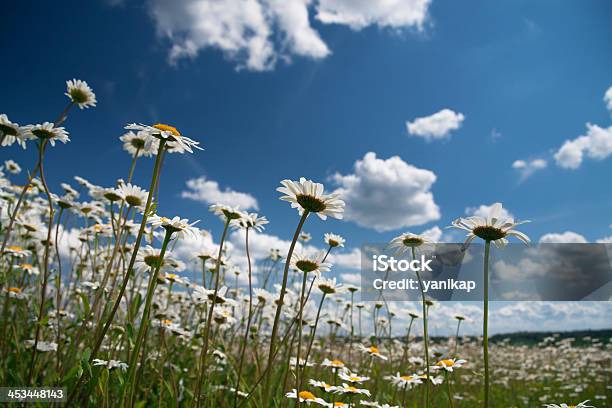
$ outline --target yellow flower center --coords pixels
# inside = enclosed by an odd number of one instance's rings
[[[405,381],[409,381],[412,380],[413,376],[407,375],[409,376],[401,376],[400,378]]]
[[[22,269],[31,270],[33,269],[33,265],[32,264],[24,263],[25,264],[21,264],[20,268],[21,266]]]
[[[21,289],[16,287],[9,287],[8,290],[10,292],[18,294],[21,293]]]
[[[334,402],[334,406],[340,407],[344,407],[346,404],[342,402]]]
[[[153,127],[161,131],[169,132],[173,134],[175,136],[180,137],[181,135],[179,131],[174,127],[169,125],[163,124],[158,123],[158,124],[153,125]]]
[[[445,359],[440,361],[435,365],[439,366],[450,367],[454,366],[454,361],[449,359]]]
[[[178,279],[178,275],[170,273],[165,275],[165,278],[169,280],[176,280],[177,277]]]
[[[317,398],[311,392],[307,391],[302,391],[298,393],[299,398],[306,400],[314,400]]]
[[[161,322],[165,325],[170,325],[172,324],[172,320],[166,319],[165,319]]]
[[[171,221],[169,218],[165,217],[160,217],[160,221],[164,222],[162,223],[167,223]]]
[[[19,246],[9,246],[6,248],[12,251],[19,252],[23,250],[23,248]]]
[[[335,359],[331,361],[331,365],[334,366],[340,366],[338,367],[344,366],[344,363],[340,360]]]
[[[349,379],[351,381],[356,382],[361,380],[361,378],[353,376],[350,376]]]
[[[347,386],[349,387],[346,387],[346,390],[350,392],[354,392],[353,393],[358,391],[356,387],[351,386]]]
[[[369,347],[369,352],[372,353],[379,353],[379,351],[377,347],[376,346],[373,346]]]

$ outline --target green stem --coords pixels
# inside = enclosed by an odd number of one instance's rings
[[[166,231],[159,256],[158,263],[153,273],[149,278],[149,283],[142,317],[135,345],[132,351],[128,369],[128,374],[126,378],[120,400],[122,405],[126,394],[128,397],[128,406],[132,405],[134,389],[132,386],[134,381],[137,365],[138,358],[146,330],[149,323],[149,315],[153,297],[157,283],[157,279],[161,268],[167,247],[173,233],[170,229]]]
[[[46,292],[49,275],[49,257],[51,238],[54,216],[54,210],[51,195],[46,182],[43,164],[44,154],[48,139],[43,140],[45,141],[41,141],[39,148],[39,168],[41,181],[48,201],[49,209],[49,215],[47,237],[45,242],[45,246],[43,258],[43,280],[41,290],[41,299],[36,327],[34,343],[32,350],[32,355],[28,377],[27,384],[30,385],[32,381],[33,377],[37,352],[37,348],[39,340],[41,324],[44,312],[44,307],[46,296]]]
[[[316,333],[322,307],[327,294],[324,292],[322,295],[317,312],[314,326],[310,340],[304,360],[305,360],[304,368],[303,372],[303,376],[297,388],[298,392],[301,390],[303,379],[306,375],[307,365],[309,356],[316,336]]]
[[[147,221],[148,215],[151,205],[153,194],[153,189],[156,184],[157,179],[159,175],[159,170],[162,156],[164,151],[166,140],[160,139],[158,151],[155,163],[150,187],[140,227],[134,246],[128,267],[123,278],[123,282],[118,295],[115,301],[112,309],[101,331],[97,336],[89,360],[90,364],[95,359],[100,348],[103,340],[112,323],[128,284],[142,239]],[[70,406],[70,404],[76,397],[81,386],[85,380],[86,376],[84,373],[79,379],[68,399],[66,406]],[[98,329],[101,325],[104,319],[99,319],[98,328],[93,332],[98,334]]]
[[[423,334],[424,348],[426,369],[426,373],[427,377],[425,386],[426,402],[426,407],[429,407],[429,392],[431,377],[430,378],[429,359],[428,342],[427,319],[427,311],[426,300],[424,291],[423,284],[421,277],[418,271],[416,273],[419,282],[419,286],[421,294],[422,301],[423,321]],[[415,247],[412,247],[412,256],[413,260],[416,259],[416,251]]]
[[[484,364],[485,376],[484,403],[484,407],[488,408],[489,404],[489,370],[488,347],[488,273],[490,249],[491,241],[486,241],[485,246],[483,272],[483,285],[484,297],[483,306],[484,310],[483,323],[483,344]]]
[[[276,337],[277,337],[281,313],[286,290],[289,267],[294,250],[302,228],[309,214],[309,211],[304,211],[301,217],[293,237],[285,262],[281,287],[271,334],[268,358],[267,367],[268,367],[263,390],[263,400],[268,402],[268,395],[270,383],[270,379],[272,370],[269,369],[272,365],[274,361]]]
[[[253,314],[253,310],[252,306],[253,302],[252,283],[252,270],[249,246],[249,229],[247,226],[246,230],[245,245],[248,264],[248,276],[249,292],[248,315],[246,327],[240,354],[239,364],[238,368],[234,399],[234,408],[236,408],[238,403],[238,392],[240,388],[240,381],[241,379],[245,353]]]
[[[455,342],[455,346],[454,355],[456,359],[457,357],[458,346],[459,336],[459,331],[461,322],[462,321],[458,319],[458,323],[456,331]]]

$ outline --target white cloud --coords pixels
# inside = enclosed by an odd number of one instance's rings
[[[432,242],[440,242],[443,232],[441,228],[437,226],[428,229],[419,234],[423,236],[427,239]]]
[[[343,251],[331,252],[329,256],[329,261],[336,267],[351,269],[357,269],[357,270],[361,268],[361,252],[359,248],[354,248],[349,251]]]
[[[516,169],[519,172],[521,180],[524,180],[530,176],[537,171],[546,168],[548,164],[546,160],[542,159],[535,159],[531,160],[517,160],[512,164],[512,168]]]
[[[586,243],[588,242],[585,237],[579,234],[572,231],[568,231],[561,233],[549,233],[542,236],[539,241],[541,243]]]
[[[415,27],[420,30],[427,18],[429,5],[432,0],[390,0],[382,1],[360,0],[320,0],[317,9],[317,19],[322,22],[347,25],[356,30],[375,24],[380,27],[400,28],[405,27]]]
[[[566,141],[554,155],[557,165],[564,168],[577,169],[582,163],[585,153],[588,158],[598,160],[603,160],[612,154],[612,125],[605,129],[587,122],[587,133],[575,139]]]
[[[234,206],[238,206],[242,209],[258,209],[258,204],[256,199],[251,195],[247,193],[237,192],[227,188],[224,190],[220,190],[218,182],[212,180],[208,180],[203,176],[195,179],[191,179],[186,182],[188,190],[181,192],[181,197],[187,198],[209,204],[214,204],[219,203]]]
[[[341,195],[346,204],[344,219],[380,232],[394,230],[404,227],[417,226],[440,218],[440,212],[430,188],[436,180],[436,175],[432,171],[420,169],[405,162],[397,155],[385,160],[377,158],[375,152],[368,152],[363,159],[355,161],[353,174],[343,175],[336,173],[332,178],[340,187],[334,192]]]
[[[465,118],[463,114],[455,112],[449,109],[442,109],[442,110],[429,116],[417,118],[412,122],[406,122],[406,125],[408,133],[415,136],[422,137],[428,141],[450,137],[450,132],[460,128]]]
[[[237,62],[237,68],[261,71],[273,69],[278,60],[288,60],[294,55],[319,59],[328,56],[331,52],[326,44],[310,23],[310,10],[316,8],[319,22],[348,25],[355,30],[375,24],[381,27],[416,27],[420,30],[426,20],[430,0],[392,0],[383,2],[336,0],[240,0],[230,1],[208,0],[151,0],[149,7],[159,35],[169,40],[171,46],[169,56],[172,63],[184,57],[194,58],[202,49],[212,48],[222,51],[225,57]]]
[[[606,104],[607,109],[612,111],[612,85],[606,92],[604,96],[604,101]]]
[[[488,205],[483,204],[478,207],[470,207],[466,208],[466,212],[468,215],[472,215],[481,217],[486,218],[490,215],[494,204]],[[506,208],[502,207],[501,212],[497,215],[501,218],[514,218],[513,216]]]
[[[361,274],[359,273],[341,273],[340,276],[340,280],[342,283],[354,285],[359,286],[361,285]]]

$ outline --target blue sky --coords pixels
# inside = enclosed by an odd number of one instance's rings
[[[281,179],[304,176],[324,183],[329,191],[340,187],[332,176],[356,174],[354,163],[372,151],[385,167],[388,158],[398,155],[405,164],[435,173],[435,183],[421,189],[439,209],[439,218],[423,216],[424,221],[381,232],[374,228],[380,208],[363,207],[374,214],[370,228],[348,221],[311,219],[305,229],[318,240],[325,231],[344,235],[351,249],[364,242],[385,241],[406,230],[418,232],[437,226],[444,227],[467,210],[499,201],[516,217],[533,221],[522,229],[535,240],[546,234],[573,231],[591,241],[612,235],[612,189],[608,188],[612,165],[611,152],[594,149],[595,160],[586,153],[577,169],[563,168],[554,157],[565,141],[587,134],[587,121],[602,128],[604,138],[612,139],[611,115],[603,96],[612,85],[611,25],[612,3],[605,1],[567,2],[539,1],[464,2],[414,1],[416,15],[397,22],[373,5],[351,8],[351,2],[319,0],[296,10],[309,13],[304,31],[282,25],[289,12],[275,10],[276,18],[257,27],[269,31],[268,44],[273,48],[263,69],[247,63],[257,53],[248,47],[232,53],[197,29],[200,16],[188,7],[208,1],[180,0],[170,9],[161,2],[113,1],[81,2],[13,2],[5,8],[0,31],[0,45],[9,60],[0,66],[2,76],[1,111],[20,124],[52,121],[65,105],[64,81],[74,77],[87,80],[98,96],[97,108],[72,112],[66,123],[72,142],[54,148],[48,155],[48,177],[54,189],[77,174],[107,187],[128,174],[129,158],[118,140],[127,122],[171,123],[206,147],[204,152],[167,158],[163,172],[160,211],[201,220],[201,226],[218,233],[220,225],[206,210],[208,204],[181,198],[187,180],[202,176],[219,183],[220,188],[251,194],[257,201],[259,211],[271,220],[267,232],[288,240],[297,221],[296,212],[279,200],[275,190]],[[460,126],[445,137],[430,141],[408,133],[406,124],[444,109],[463,115]],[[34,148],[23,151],[15,146],[2,152],[2,159],[13,158],[27,168],[33,164]],[[547,166],[526,177],[512,167],[515,160],[546,160]],[[147,186],[151,161],[140,161],[135,181]],[[192,55],[170,58],[172,48],[196,43]],[[403,200],[386,188],[384,202]],[[321,12],[326,6],[336,20],[332,23]],[[295,33],[296,43],[286,39]]]

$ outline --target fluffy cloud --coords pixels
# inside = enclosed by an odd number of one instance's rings
[[[539,241],[541,243],[586,243],[588,242],[585,237],[579,234],[572,231],[568,231],[561,233],[549,233],[542,236]]]
[[[348,25],[353,29],[358,30],[370,25],[377,25],[381,27],[401,28],[406,27],[415,27],[420,30],[427,18],[429,4],[432,0],[392,0],[382,1],[360,0],[320,0],[317,9],[317,18],[320,22]]]
[[[445,109],[426,117],[417,118],[412,122],[406,122],[406,125],[408,133],[415,136],[422,137],[428,141],[450,137],[450,132],[460,128],[465,118],[463,114],[455,112],[449,109]]]
[[[432,242],[442,242],[439,240],[441,240],[443,232],[441,228],[437,226],[428,229],[419,234],[423,236],[427,239]]]
[[[587,133],[575,139],[566,141],[554,155],[557,165],[564,168],[577,169],[582,163],[585,153],[588,158],[598,160],[603,160],[612,154],[612,125],[605,129],[593,124],[587,123]]]
[[[218,203],[235,206],[239,206],[243,209],[250,209],[248,208],[258,209],[258,204],[256,199],[251,195],[247,193],[236,192],[228,188],[221,190],[217,181],[208,180],[203,176],[198,178],[188,180],[186,184],[189,190],[181,192],[181,197],[187,198],[209,204],[214,204]]]
[[[512,164],[512,168],[516,169],[519,172],[521,180],[523,180],[527,178],[537,171],[546,168],[548,164],[546,160],[542,159],[527,160],[529,161],[521,160],[517,160]]]
[[[237,62],[237,68],[261,71],[273,69],[279,59],[288,60],[294,55],[319,59],[328,56],[331,52],[316,30],[310,24],[310,9],[316,8],[316,16],[320,22],[348,25],[354,29],[360,29],[369,25],[398,28],[413,27],[421,29],[426,19],[430,0],[394,0],[382,2],[343,0],[243,0],[229,1],[207,0],[152,0],[149,7],[159,35],[169,40],[171,44],[169,56],[172,63],[184,57],[194,58],[202,48],[220,49],[227,58]]]
[[[612,111],[612,87],[609,87],[604,96],[604,101],[606,104],[607,109]]]
[[[349,251],[338,251],[330,253],[329,260],[334,266],[349,269],[354,269],[359,270],[361,267],[361,252],[359,248],[354,248]]]
[[[334,192],[340,194],[346,203],[344,219],[380,232],[394,230],[405,227],[420,225],[440,218],[440,212],[430,188],[436,180],[436,176],[432,171],[420,169],[405,162],[397,155],[385,160],[377,158],[375,153],[369,151],[362,159],[355,162],[353,174],[343,175],[336,173],[332,179],[340,186]]]
[[[466,213],[469,215],[477,216],[481,217],[486,218],[490,215],[494,204],[488,205],[483,204],[478,207],[470,207],[466,208]],[[501,211],[498,215],[502,218],[514,218],[513,216],[506,208],[502,207]]]

